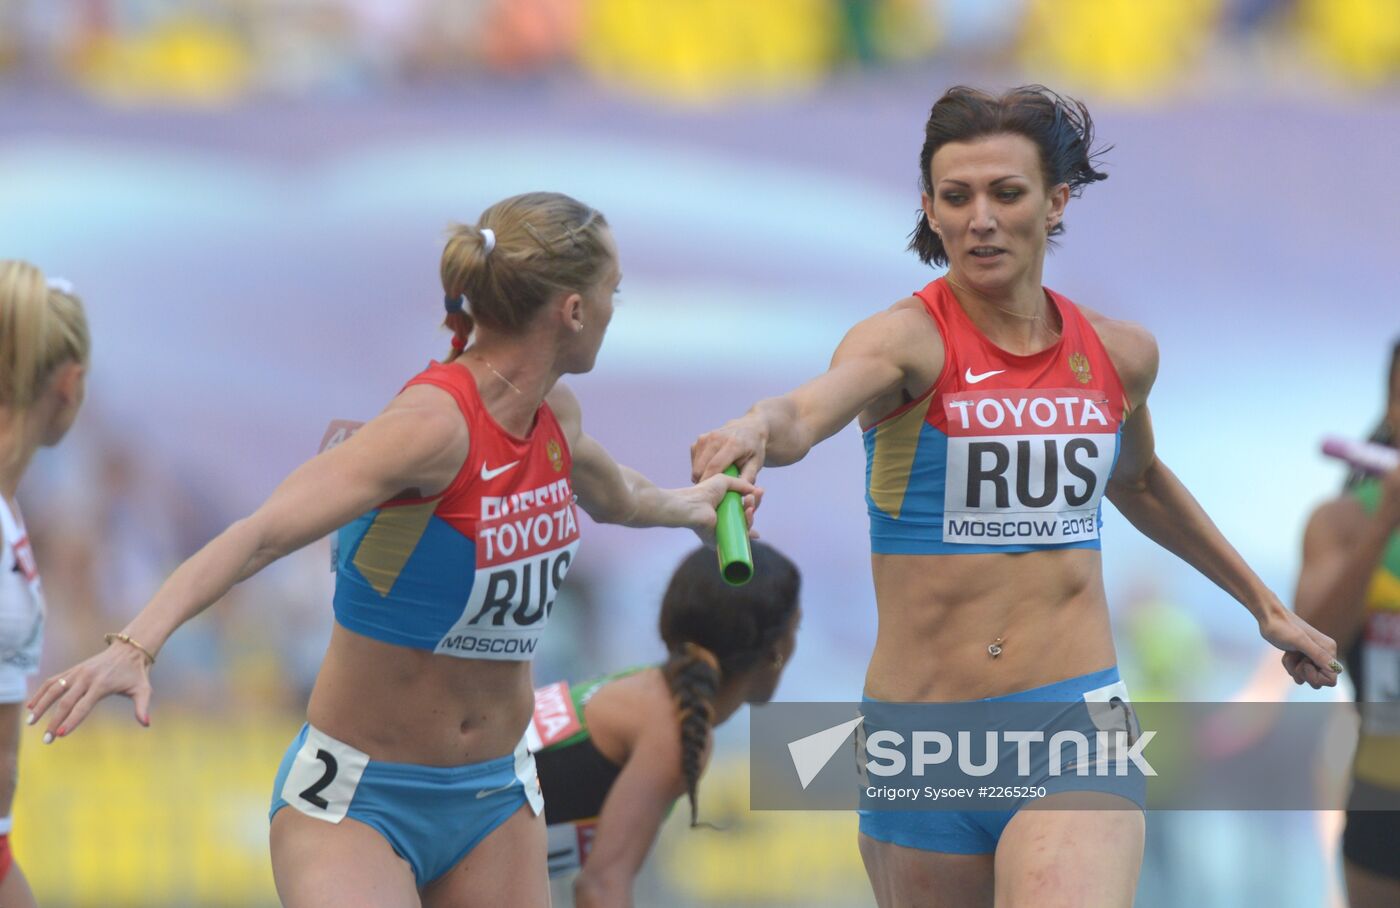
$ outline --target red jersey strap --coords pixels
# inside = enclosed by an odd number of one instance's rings
[[[416,385],[430,385],[444,390],[454,398],[472,435],[468,455],[461,469],[447,489],[431,498],[404,498],[392,500],[391,505],[416,504],[431,500],[452,497],[464,490],[478,474],[489,451],[502,439],[512,446],[526,448],[541,433],[555,433],[563,442],[560,469],[567,473],[572,467],[571,449],[567,437],[549,405],[541,401],[528,439],[522,439],[512,435],[498,425],[483,404],[473,373],[463,365],[448,364],[432,361],[426,369],[405,383],[404,389]],[[492,431],[500,438],[488,438],[485,433]]]
[[[954,326],[949,323],[949,314],[939,300],[943,294],[952,295],[945,287],[941,287],[944,280],[940,279],[930,283],[914,294],[922,302],[929,315],[934,321],[944,346],[944,363],[942,371],[934,384],[935,389],[942,383],[945,376],[958,374],[958,368]]]
[[[432,360],[424,370],[407,381],[400,392],[415,385],[426,384],[440,388],[450,394],[469,423],[481,404],[480,398],[472,373],[464,366],[453,366]]]
[[[1126,420],[1133,408],[1126,392],[1126,388],[1108,351],[1096,329],[1077,304],[1057,292],[1046,288],[1046,293],[1057,303],[1064,321],[1074,323],[1075,336],[1083,347],[1090,351],[1093,364],[1103,369],[1110,378],[1107,386],[1116,390],[1121,400],[1122,410],[1122,418]],[[1071,334],[1067,323],[1061,327],[1065,335]]]
[[[439,388],[453,397],[470,431],[476,422],[475,417],[482,407],[471,372],[464,367],[453,368],[433,360],[425,370],[407,381],[400,392],[416,385],[428,385]],[[447,488],[433,496],[396,498],[384,503],[381,507],[391,507],[416,504],[439,499],[458,493],[469,483],[477,468],[479,445],[474,437],[469,440],[469,451],[462,467]]]

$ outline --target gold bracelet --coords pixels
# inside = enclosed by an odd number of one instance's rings
[[[105,642],[110,646],[115,640],[129,645],[139,651],[145,657],[148,666],[153,666],[156,660],[155,656],[145,647],[127,634],[123,633],[108,633],[104,635]]]

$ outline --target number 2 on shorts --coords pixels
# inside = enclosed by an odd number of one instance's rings
[[[361,778],[369,762],[368,755],[308,725],[305,737],[293,759],[279,793],[283,801],[303,814],[332,823],[339,823],[346,815]]]
[[[325,772],[320,779],[301,792],[299,796],[322,810],[328,809],[330,803],[320,796],[320,792],[334,781],[338,768],[338,762],[332,754],[324,749],[317,749],[316,758],[325,764]]]

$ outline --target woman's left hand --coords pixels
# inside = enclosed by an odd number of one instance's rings
[[[705,545],[713,547],[715,542],[716,511],[724,495],[731,491],[738,492],[743,498],[746,523],[750,528],[750,538],[758,538],[758,534],[752,530],[754,516],[763,496],[763,490],[742,479],[722,474],[717,474],[691,487],[675,490],[674,494],[681,499],[686,508],[685,524],[695,531]]]
[[[1334,640],[1314,628],[1295,613],[1276,601],[1259,622],[1260,635],[1268,642],[1284,652],[1282,664],[1297,684],[1307,683],[1315,689],[1335,686],[1342,667],[1336,658],[1337,646]]]

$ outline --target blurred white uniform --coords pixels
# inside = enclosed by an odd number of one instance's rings
[[[22,702],[27,697],[27,677],[37,672],[42,641],[45,608],[40,579],[21,515],[0,496],[0,623],[0,703]]]

